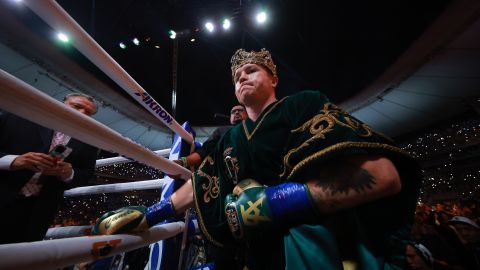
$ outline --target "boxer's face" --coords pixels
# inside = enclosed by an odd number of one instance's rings
[[[235,89],[235,93],[239,103],[243,104],[247,107],[251,106],[252,104],[261,103],[269,98],[273,95],[274,97],[275,88],[278,82],[278,78],[270,73],[267,69],[260,65],[248,63],[240,67],[236,70],[234,75]]]

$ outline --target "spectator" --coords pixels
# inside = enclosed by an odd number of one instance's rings
[[[434,259],[432,254],[429,249],[427,249],[423,244],[411,242],[406,247],[406,259],[411,270],[431,270],[433,266]]]
[[[465,265],[467,269],[480,269],[480,228],[475,222],[468,218],[463,216],[456,216],[449,220],[450,226],[455,233],[458,238],[452,241],[452,245],[454,245],[463,265]],[[459,241],[454,241],[458,239]]]
[[[57,132],[11,114],[5,112],[0,114],[0,210],[3,215],[2,224],[4,229],[0,234],[0,243],[26,242],[42,240],[54,218],[58,206],[63,199],[63,190],[73,187],[85,185],[93,177],[97,153],[97,149],[73,138],[68,135]],[[92,97],[78,93],[68,94],[64,99],[64,104],[86,115],[91,116],[97,112],[96,103]],[[72,149],[71,154],[63,161],[53,157],[48,154],[57,145],[62,145]]]
[[[206,156],[210,155],[213,151],[217,143],[220,139],[232,126],[227,126],[225,127],[221,127],[216,129],[212,134],[203,144],[201,148],[197,149],[192,153],[186,157],[182,157],[181,160],[175,160],[174,162],[187,168],[191,166],[195,168],[199,166]],[[230,114],[230,121],[231,125],[235,125],[241,122],[247,118],[247,115],[244,106],[239,104],[232,107]]]

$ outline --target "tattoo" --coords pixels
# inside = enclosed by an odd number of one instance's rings
[[[347,162],[338,162],[342,165],[330,165],[324,167],[329,168],[321,174],[316,181],[315,185],[326,193],[332,195],[339,193],[349,194],[350,191],[360,193],[362,193],[373,188],[376,183],[374,178],[367,170],[360,168],[354,164]]]
[[[377,163],[366,163],[370,161],[375,161],[376,157],[363,156],[360,155],[356,156],[344,158],[341,157],[324,162],[318,166],[312,167],[305,174],[310,193],[319,213],[332,213],[338,210],[350,208],[383,196],[380,193],[387,187],[381,178],[378,178],[376,173],[380,168],[374,166],[382,166]]]

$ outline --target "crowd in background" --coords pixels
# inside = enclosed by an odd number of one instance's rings
[[[431,204],[423,203],[418,204],[415,215],[415,221],[412,228],[412,239],[415,243],[419,243],[429,250],[433,258],[433,269],[480,269],[480,227],[478,226],[480,219],[480,202],[474,200],[449,201]]]

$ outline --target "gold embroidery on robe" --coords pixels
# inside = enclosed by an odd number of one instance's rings
[[[202,170],[204,166],[208,161],[209,165],[213,165],[214,163],[213,159],[209,156],[208,155],[202,163],[197,172],[198,176],[205,177],[209,181],[207,185],[207,183],[203,183],[201,188],[205,191],[204,196],[204,203],[208,203],[212,200],[210,199],[215,199],[218,197],[219,193],[219,180],[217,176],[211,176],[203,172]]]
[[[305,158],[296,164],[288,175],[287,179],[291,178],[293,174],[300,170],[304,167],[309,163],[329,153],[343,149],[350,148],[364,148],[379,149],[383,149],[397,153],[406,156],[410,156],[407,152],[401,149],[391,145],[383,143],[367,142],[358,142],[347,141],[341,142],[330,146],[320,150],[316,152]]]
[[[288,173],[292,168],[291,164],[289,162],[290,156],[300,150],[310,145],[311,142],[320,139],[326,139],[325,135],[333,130],[336,124],[337,125],[351,129],[361,137],[371,137],[374,131],[366,124],[358,122],[349,116],[349,114],[337,106],[331,103],[326,103],[320,113],[315,116],[296,129],[291,130],[291,133],[300,133],[308,130],[313,136],[304,142],[298,147],[290,150],[284,157],[284,170],[280,176],[282,177]],[[344,122],[340,121],[343,117]]]
[[[202,213],[200,209],[198,200],[197,195],[195,182],[197,180],[194,173],[192,177],[193,185],[193,190],[195,206],[196,211],[200,227],[200,228],[208,240],[216,246],[219,247],[223,247],[223,244],[218,241],[214,239],[207,229],[205,225],[205,222]],[[199,167],[202,167],[203,163],[202,161],[202,165]]]

